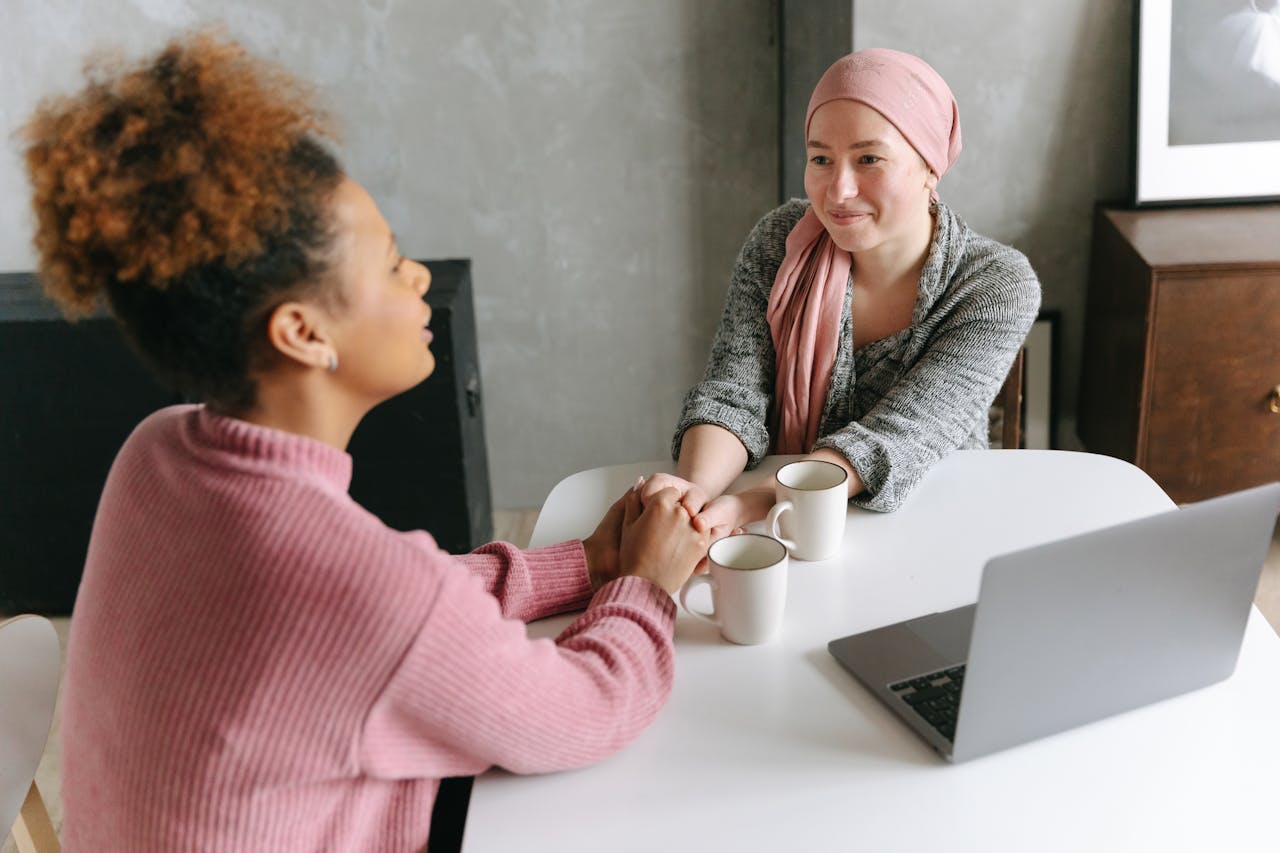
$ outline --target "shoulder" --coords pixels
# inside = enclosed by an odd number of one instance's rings
[[[809,208],[809,203],[802,199],[792,199],[763,215],[753,227],[747,238],[744,248],[744,255],[752,251],[771,257],[776,256],[779,264],[785,254],[787,237]]]
[[[184,435],[200,407],[194,404],[186,404],[166,407],[151,413],[135,426],[118,451],[112,465],[113,473],[119,469],[148,469],[162,459],[178,454],[184,443]]]
[[[780,234],[783,241],[793,228],[809,209],[809,202],[804,199],[794,198],[787,201],[765,214],[757,223],[752,231],[752,235],[769,236],[776,236]]]
[[[808,201],[801,199],[793,199],[764,214],[756,223],[748,235],[738,256],[735,269],[735,278],[740,285],[752,284],[764,295],[771,289],[775,276],[785,257],[787,237],[809,208]]]
[[[125,446],[137,443],[148,444],[178,434],[186,422],[195,417],[201,407],[197,404],[185,404],[165,407],[152,412],[136,425],[126,441]]]
[[[1038,277],[1028,258],[1016,248],[975,232],[958,216],[943,207],[943,240],[948,244],[944,264],[945,290],[956,297],[977,299],[983,303],[1014,305],[1020,313],[1038,311],[1041,289]]]

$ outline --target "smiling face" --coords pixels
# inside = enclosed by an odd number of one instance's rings
[[[349,395],[376,403],[416,386],[434,371],[435,360],[428,347],[433,335],[426,327],[432,311],[423,298],[430,285],[431,275],[425,266],[400,256],[393,233],[370,196],[358,183],[346,178],[335,191],[333,203],[337,276],[341,283],[343,297],[331,311],[332,322],[329,327],[338,359],[338,368],[333,378]]]
[[[930,194],[938,181],[921,157],[891,122],[870,106],[842,98],[824,104],[813,113],[808,130],[805,191],[816,214],[838,247],[853,253],[881,250],[893,251],[913,244],[922,227],[930,227]]]

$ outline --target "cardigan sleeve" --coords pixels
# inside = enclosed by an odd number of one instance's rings
[[[1010,249],[977,268],[950,290],[953,303],[920,357],[865,416],[817,440],[815,448],[832,447],[847,457],[866,485],[866,492],[854,499],[854,503],[879,512],[896,510],[915,485],[941,457],[960,447],[978,422],[982,422],[1039,310],[1041,288],[1029,263],[1020,253]]]
[[[740,252],[731,278],[724,309],[702,380],[688,392],[673,439],[671,456],[678,460],[684,432],[694,425],[707,423],[728,429],[741,441],[748,454],[747,468],[755,467],[769,450],[768,416],[773,394],[775,370],[775,352],[766,316],[770,291],[785,253],[785,238],[806,210],[805,202],[791,201],[765,215],[752,230]]]
[[[466,572],[446,572],[424,624],[372,708],[361,735],[358,752],[361,772],[387,779],[430,778],[476,774],[494,764],[522,774],[579,767],[605,758],[635,738],[654,718],[670,694],[674,671],[674,604],[662,589],[641,578],[625,577],[609,582],[593,596],[589,608],[555,640],[528,640],[523,623],[503,618],[497,600],[486,592],[479,577]]]

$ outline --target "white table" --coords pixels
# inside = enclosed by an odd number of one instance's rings
[[[1280,640],[1254,608],[1236,673],[1224,683],[959,766],[945,763],[840,667],[825,649],[832,638],[973,602],[977,596],[981,567],[994,554],[1170,509],[1173,502],[1142,471],[1126,463],[1094,454],[1029,451],[957,451],[934,468],[900,511],[883,515],[851,508],[842,555],[824,562],[791,564],[784,636],[770,645],[738,648],[719,639],[716,629],[681,612],[676,625],[677,672],[672,698],[655,723],[625,750],[593,768],[524,778],[494,770],[475,780],[463,843],[466,853],[493,851],[890,851],[916,848],[937,830],[937,849],[969,851],[1235,851],[1280,849],[1280,826],[1272,816],[1280,800]],[[534,546],[588,534],[607,506],[642,473],[671,468],[664,462],[600,468],[568,477],[550,493],[532,538]],[[564,616],[529,626],[535,636],[553,635],[570,621]],[[766,481],[783,457],[745,475],[742,482]]]

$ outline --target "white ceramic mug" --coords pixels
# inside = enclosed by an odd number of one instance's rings
[[[710,567],[708,573],[692,576],[679,592],[680,604],[693,616],[717,625],[725,639],[738,644],[759,644],[771,640],[781,628],[786,598],[788,557],[786,548],[777,539],[765,535],[748,533],[723,538],[712,544],[708,553]],[[702,612],[689,606],[687,599],[688,593],[703,583],[711,588],[713,610]]]
[[[795,558],[808,561],[824,560],[836,554],[843,540],[848,508],[847,473],[840,465],[820,460],[801,460],[782,466],[775,475],[775,493],[777,502],[767,517],[767,526],[772,535],[780,540]]]

